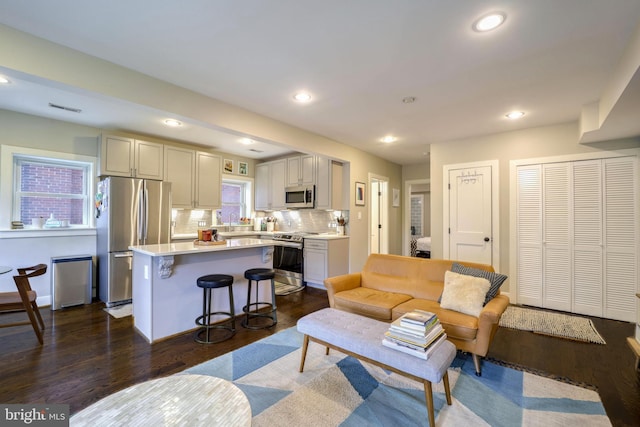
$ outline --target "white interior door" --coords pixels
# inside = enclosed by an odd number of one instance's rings
[[[370,188],[371,188],[369,200],[370,204],[370,253],[377,253],[388,254],[388,213],[387,209],[388,205],[388,179],[380,177],[370,177]]]
[[[448,231],[449,253],[444,255],[450,259],[489,264],[493,264],[492,199],[492,166],[487,165],[470,168],[450,169],[448,178],[449,196],[449,227]]]

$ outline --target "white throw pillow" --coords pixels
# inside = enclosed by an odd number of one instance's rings
[[[446,271],[443,291],[440,304],[441,308],[453,310],[477,317],[479,317],[487,292],[491,285],[487,279],[460,274],[449,271]]]

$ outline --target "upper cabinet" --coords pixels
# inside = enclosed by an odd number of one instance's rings
[[[115,176],[134,177],[148,179],[163,180],[163,159],[164,153],[162,144],[154,143],[120,136],[106,135],[102,135],[100,143],[100,159],[98,176]]]
[[[327,158],[310,155],[303,155],[257,164],[255,171],[255,209],[269,211],[285,209],[285,188],[289,186],[306,185],[315,185],[316,191],[315,209],[332,210],[344,210],[345,209],[344,197],[342,189],[343,179],[343,164]]]
[[[165,146],[164,180],[172,183],[172,207],[178,208],[218,209],[221,205],[221,158],[213,154],[171,146]]]
[[[221,174],[222,170],[221,161],[221,157],[203,152],[196,152],[195,157],[196,161],[195,168],[195,186],[194,191],[195,195],[194,202],[196,208],[207,209],[217,209],[221,207],[221,190],[222,178]]]
[[[299,156],[287,158],[287,186],[308,185],[313,185],[315,182],[315,156],[311,155],[303,155]]]
[[[276,161],[261,163],[255,166],[255,209],[268,211],[285,209],[286,165],[287,167],[287,159],[276,160]]]
[[[337,210],[341,210],[345,209],[343,201],[342,180],[343,182],[343,165],[333,160],[322,157],[316,157],[316,209]]]

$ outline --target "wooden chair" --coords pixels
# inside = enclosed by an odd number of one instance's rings
[[[32,290],[29,282],[29,278],[39,276],[45,273],[47,269],[47,264],[39,264],[32,267],[18,268],[18,275],[14,276],[14,279],[18,292],[10,292],[0,293],[0,312],[5,312],[26,311],[30,321],[25,321],[0,324],[0,327],[9,327],[21,325],[31,324],[41,345],[43,344],[43,337],[44,323],[39,311],[36,301],[37,296],[36,292]]]

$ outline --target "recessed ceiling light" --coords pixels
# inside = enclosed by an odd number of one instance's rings
[[[168,119],[164,120],[165,125],[166,125],[170,127],[177,127],[182,126],[182,123],[180,121],[173,119]]]
[[[242,138],[238,141],[241,143],[245,145],[250,145],[256,142],[249,138]]]
[[[310,93],[303,91],[301,91],[294,94],[293,97],[295,101],[303,103],[310,102],[312,98]]]
[[[484,16],[475,21],[473,25],[473,29],[478,32],[484,32],[492,30],[503,24],[506,19],[506,14],[502,12],[494,12]]]
[[[507,114],[506,113],[506,117],[513,120],[518,119],[524,116],[525,114],[524,112],[520,111],[514,111]]]
[[[397,141],[397,137],[395,137],[391,135],[388,135],[384,137],[379,141],[386,143],[391,143]]]
[[[7,78],[3,76],[0,76],[0,84],[9,84],[10,82],[11,81]]]

